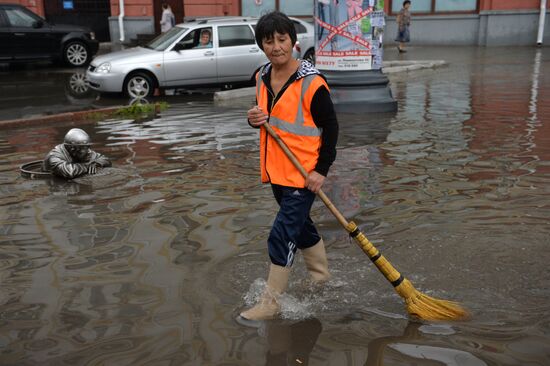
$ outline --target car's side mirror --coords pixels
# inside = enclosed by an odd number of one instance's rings
[[[39,20],[32,22],[32,27],[36,29],[38,28],[42,28],[44,24],[43,21]]]

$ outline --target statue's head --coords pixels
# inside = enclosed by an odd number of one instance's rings
[[[89,136],[86,132],[81,129],[74,128],[67,132],[64,138],[64,145],[67,150],[75,160],[82,161],[85,159],[88,154],[91,142]]]

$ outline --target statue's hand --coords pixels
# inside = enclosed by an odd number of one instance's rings
[[[99,168],[99,165],[97,163],[93,162],[88,165],[88,169],[87,173],[90,174],[96,174]]]

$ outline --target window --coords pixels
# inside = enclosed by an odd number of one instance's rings
[[[451,12],[476,12],[478,0],[415,0],[411,1],[410,12],[413,13],[425,13],[429,14]],[[392,14],[397,14],[401,10],[403,2],[402,0],[391,0],[391,10]]]
[[[313,15],[313,11],[314,1],[312,0],[240,0],[242,12],[242,16],[254,16],[258,17],[272,10],[278,10],[289,16],[309,16]],[[339,0],[344,2],[346,0]]]
[[[146,47],[152,49],[159,51],[163,51],[175,42],[181,35],[187,31],[187,28],[173,27],[169,31],[162,34],[157,37],[147,44]]]
[[[8,25],[6,21],[5,22],[1,9],[0,11],[0,28],[4,28],[8,27]]]
[[[196,31],[195,31],[199,36],[198,41],[195,45],[194,48],[212,48],[213,46],[213,37],[212,28],[202,28]]]
[[[475,11],[477,7],[477,0],[437,0],[435,6],[435,12],[461,11]]]
[[[241,0],[241,7],[243,16],[260,16],[268,12],[276,9],[276,4],[275,0],[264,0],[260,1],[250,0]]]
[[[191,31],[186,35],[178,42],[179,48],[184,50],[188,49],[201,48],[212,48],[212,30],[211,26],[206,28],[201,28],[195,29]]]
[[[12,27],[32,27],[33,23],[38,20],[38,19],[20,9],[10,8],[5,9],[5,13]]]
[[[432,0],[414,0],[414,5],[411,1],[411,5],[409,9],[411,13],[427,13],[431,12],[431,10]],[[392,3],[392,13],[398,14],[401,9],[402,9],[403,1],[397,0],[393,0]]]
[[[221,26],[218,28],[219,44],[220,47],[226,47],[246,45],[255,44],[255,39],[251,29],[248,25],[240,25],[238,26]]]
[[[279,11],[283,12],[289,16],[304,15],[313,15],[313,1],[309,1],[283,0],[279,0]]]
[[[178,44],[183,46],[183,49],[189,49],[194,47],[195,43],[195,39],[198,38],[199,32],[198,28],[194,30],[190,31],[187,35],[178,42]]]

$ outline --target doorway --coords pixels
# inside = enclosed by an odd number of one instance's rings
[[[155,34],[160,34],[160,21],[162,17],[162,4],[164,3],[168,4],[171,8],[173,13],[174,13],[175,19],[176,24],[183,22],[184,14],[184,7],[183,0],[155,0],[154,3],[155,32]]]

